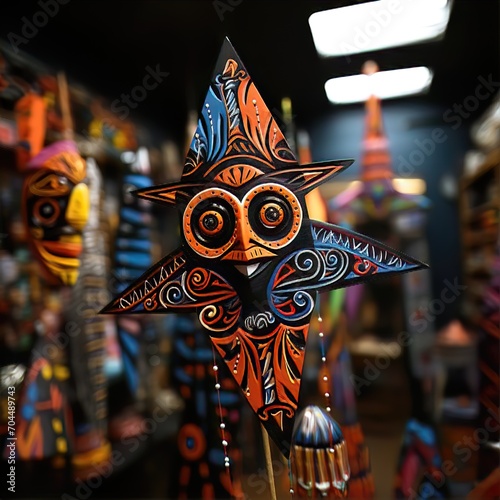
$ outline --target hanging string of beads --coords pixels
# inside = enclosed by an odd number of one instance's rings
[[[219,412],[220,422],[219,426],[220,430],[221,442],[223,447],[224,455],[224,463],[228,475],[231,476],[230,471],[231,462],[228,453],[228,446],[227,435],[225,431],[226,426],[224,420],[224,414],[223,414],[221,401],[220,392],[221,387],[219,373],[219,368],[217,363],[215,350],[212,345],[213,363],[213,369],[215,381],[215,387],[217,394],[218,408]]]
[[[318,307],[318,319],[319,331],[318,335],[320,340],[320,348],[322,367],[321,371],[323,374],[322,381],[325,388],[324,396],[325,398],[325,408],[328,413],[332,412],[331,411],[331,398],[328,387],[329,387],[329,375],[326,354],[325,342],[323,328],[323,320],[320,312]]]

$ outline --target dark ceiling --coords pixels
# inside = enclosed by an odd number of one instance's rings
[[[25,52],[57,69],[64,69],[70,78],[112,101],[142,82],[148,65],[171,73],[157,89],[150,91],[146,99],[132,112],[131,117],[139,121],[143,119],[173,133],[182,133],[187,107],[198,109],[204,97],[214,63],[224,36],[229,37],[271,109],[278,110],[282,96],[291,96],[297,121],[304,123],[333,108],[327,101],[323,86],[328,77],[357,73],[366,58],[374,58],[383,70],[424,64],[434,69],[435,77],[429,94],[423,98],[447,107],[462,101],[475,87],[478,76],[493,74],[494,81],[499,79],[499,2],[484,0],[455,0],[445,40],[355,56],[325,59],[319,58],[314,47],[307,19],[313,12],[361,2],[308,0],[299,1],[216,0],[196,1],[87,1],[71,0],[27,43],[20,46]],[[41,8],[36,2],[2,2],[3,13],[0,17],[0,38],[7,39],[9,33],[21,34],[24,15],[29,19]]]

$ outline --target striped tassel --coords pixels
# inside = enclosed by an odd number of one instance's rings
[[[339,426],[327,412],[316,406],[307,406],[297,418],[293,433],[290,459],[291,481],[291,496],[317,498],[347,498],[347,485],[350,475],[347,446]]]

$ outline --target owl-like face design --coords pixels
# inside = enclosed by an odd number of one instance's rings
[[[221,53],[186,160],[180,182],[137,191],[137,197],[177,207],[182,233],[181,246],[154,266],[103,310],[110,313],[179,312],[197,312],[199,319],[254,411],[284,454],[288,455],[299,392],[310,318],[313,311],[316,293],[356,283],[374,274],[416,269],[420,264],[355,233],[310,220],[305,201],[306,194],[350,165],[353,161],[345,160],[299,165],[274,119],[231,45],[226,41]]]
[[[56,143],[40,153],[43,159],[36,170],[25,178],[23,193],[24,218],[33,252],[42,265],[48,280],[55,284],[73,285],[77,280],[80,263],[79,258],[82,251],[82,232],[89,216],[89,191],[85,183],[86,167],[84,160],[74,151],[66,151],[56,147],[56,153],[51,155],[49,150],[58,144]]]
[[[226,261],[245,275],[250,276],[263,264],[282,254],[296,239],[302,228],[304,209],[298,197],[286,186],[275,183],[264,183],[255,185],[247,191],[241,190],[235,193],[220,187],[209,188],[202,191],[191,200],[184,211],[182,218],[183,233],[186,243],[193,252],[203,259]]]
[[[303,196],[295,193],[283,183],[268,181],[265,177],[237,188],[218,184],[203,190],[194,196],[181,212],[182,232],[186,256],[203,263],[203,267],[223,277],[232,288],[238,291],[237,298],[239,313],[234,324],[257,335],[265,335],[276,327],[278,321],[269,302],[269,284],[272,274],[285,255],[294,251],[299,243],[305,246],[312,246],[310,227],[303,222],[308,216]],[[288,322],[284,318],[279,321]]]

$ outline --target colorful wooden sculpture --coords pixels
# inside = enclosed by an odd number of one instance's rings
[[[125,165],[121,198],[120,216],[115,249],[115,257],[114,276],[118,283],[119,290],[123,290],[138,278],[152,265],[151,248],[151,223],[150,204],[144,202],[131,195],[132,191],[146,188],[152,185],[148,152],[145,148],[140,148],[133,156],[133,161]],[[133,398],[137,397],[140,376],[139,369],[141,353],[148,338],[152,338],[153,334],[147,318],[135,316],[119,316],[117,320],[117,332],[122,354],[122,359],[126,378]]]
[[[420,209],[429,209],[430,201],[425,196],[404,194],[398,191],[393,184],[394,175],[388,141],[384,131],[380,99],[372,94],[367,100],[365,106],[366,111],[365,132],[361,162],[361,183],[346,190],[330,201],[330,208],[340,215],[347,215],[354,216],[358,224],[368,219],[374,219],[383,220],[397,212]],[[369,60],[363,68],[364,74],[372,74],[378,70],[377,64]]]
[[[41,264],[48,281],[54,284],[75,285],[78,276],[79,259],[82,249],[82,231],[87,221],[89,209],[89,200],[88,187],[83,183],[86,174],[85,163],[78,153],[75,142],[66,140],[57,142],[43,149],[27,166],[29,173],[24,181],[23,194],[24,219],[28,230],[32,251]]]
[[[94,159],[88,158],[86,162],[86,181],[89,191],[90,207],[88,221],[83,231],[82,238],[83,249],[80,258],[81,263],[77,282],[71,291],[71,305],[65,315],[69,323],[79,333],[71,336],[70,354],[71,366],[71,378],[76,397],[73,405],[75,445],[72,460],[76,474],[85,477],[92,465],[109,459],[111,450],[106,438],[107,426],[107,382],[104,373],[104,363],[106,351],[105,322],[104,318],[97,314],[106,300],[109,281],[109,251],[104,224],[102,176]]]
[[[411,497],[439,499],[449,498],[447,479],[443,469],[443,462],[439,453],[436,433],[433,427],[412,418],[407,422],[398,461],[398,467],[394,491],[394,498],[403,500]]]
[[[63,301],[60,295],[62,285],[74,285],[78,277],[80,262],[79,257],[82,251],[82,232],[89,216],[89,194],[87,185],[83,183],[86,175],[85,161],[79,156],[74,141],[59,141],[45,148],[28,163],[26,176],[23,187],[23,215],[33,253],[40,263],[48,282],[56,286],[48,289],[38,323],[38,339],[33,350],[20,397],[18,428],[18,449],[19,459],[28,460],[66,456],[73,452],[73,409],[70,363],[67,347],[74,332],[69,324],[63,323]]]
[[[94,100],[90,105],[90,110],[92,114],[92,120],[89,124],[88,129],[88,134],[91,138],[99,141],[109,155],[115,157],[124,151],[133,151],[138,150],[137,134],[134,124],[130,121],[122,119],[114,113],[106,109],[101,100]]]
[[[226,41],[223,46],[185,164],[181,182],[138,191],[138,197],[177,207],[181,218],[182,236],[181,246],[154,266],[102,311],[110,313],[140,313],[197,312],[216,349],[227,365],[250,405],[282,452],[288,457],[294,419],[297,408],[308,330],[316,293],[361,282],[372,276],[421,269],[424,265],[359,234],[331,225],[309,220],[305,199],[306,194],[350,165],[353,161],[345,160],[299,165],[267,107],[230,43]]]
[[[69,376],[68,362],[65,351],[59,347],[59,338],[62,325],[62,319],[60,307],[55,299],[51,301],[42,313],[38,322],[38,330],[39,338],[33,349],[29,368],[26,373],[19,401],[19,410],[17,418],[17,456],[22,460],[34,460],[52,458],[65,456],[72,452],[73,423],[69,395],[71,391]]]

